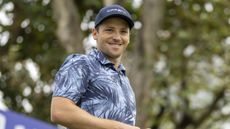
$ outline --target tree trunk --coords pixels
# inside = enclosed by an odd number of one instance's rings
[[[103,0],[104,5],[106,6],[114,4],[116,1],[117,0]]]
[[[133,64],[129,64],[129,76],[134,89],[135,95],[136,93],[137,107],[137,125],[143,128],[145,128],[150,125],[148,123],[150,117],[149,114],[148,109],[144,109],[149,106],[148,105],[150,99],[150,95],[151,87],[153,84],[153,66],[154,62],[155,50],[154,50],[157,43],[158,43],[157,32],[160,28],[163,17],[164,7],[164,1],[160,0],[144,0],[143,2],[142,17],[142,23],[143,27],[142,28],[137,36],[139,36],[134,42],[135,49],[132,54],[131,53],[128,57],[130,63],[132,63]]]
[[[79,14],[78,10],[77,10],[73,0],[52,0],[52,4],[54,17],[57,22],[57,36],[61,44],[65,49],[68,53],[74,53],[72,52],[83,53],[84,51],[82,42],[83,38],[83,36],[80,27],[81,20]]]

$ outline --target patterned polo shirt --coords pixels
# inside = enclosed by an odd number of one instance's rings
[[[107,59],[103,53],[95,49],[93,49],[89,54],[85,55],[74,54],[67,57],[67,58],[57,73],[55,78],[54,85],[54,89],[53,96],[59,96],[67,98],[73,101],[84,110],[91,114],[100,118],[110,119],[133,125],[135,124],[136,110],[135,96],[131,87],[128,79],[126,75],[124,66],[121,63],[116,71],[113,64]]]

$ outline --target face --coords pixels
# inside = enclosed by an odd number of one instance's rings
[[[127,22],[124,20],[118,17],[114,17],[107,19],[100,24],[98,29],[93,29],[93,37],[97,42],[97,48],[105,54],[110,61],[113,60],[121,59],[121,57],[122,55],[129,43],[130,37],[130,30]]]

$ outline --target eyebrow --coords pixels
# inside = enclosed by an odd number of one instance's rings
[[[113,29],[117,27],[115,27],[110,25],[105,25],[104,28],[109,28]],[[120,28],[118,29],[126,30],[130,28],[125,26]]]

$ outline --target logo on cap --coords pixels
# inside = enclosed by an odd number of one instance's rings
[[[109,9],[105,12],[109,13],[112,12],[116,12],[120,13],[127,14],[125,11],[118,8],[111,8],[113,9]]]

